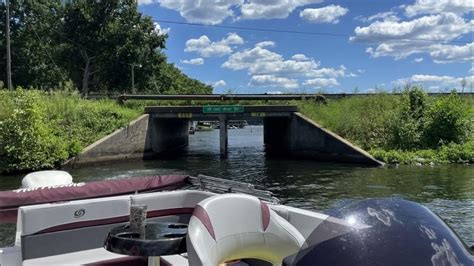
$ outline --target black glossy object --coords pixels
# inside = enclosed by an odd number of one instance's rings
[[[140,238],[140,234],[130,230],[129,225],[120,226],[113,229],[109,232],[104,244],[104,248],[107,250],[118,254],[134,256],[157,256],[179,254],[186,252],[186,244],[187,224],[177,223],[155,223],[151,222],[146,224],[146,233],[144,239]]]
[[[311,244],[311,239],[317,239],[317,236],[325,233],[326,228],[319,226],[307,240],[310,246],[284,260],[284,265],[381,265],[388,266],[411,265],[421,266],[456,265],[474,265],[473,251],[468,247],[461,240],[447,224],[427,208],[417,203],[397,198],[387,199],[370,199],[347,205],[327,213],[333,217],[345,220],[349,224],[361,224],[370,226],[362,229],[353,229],[325,241]]]

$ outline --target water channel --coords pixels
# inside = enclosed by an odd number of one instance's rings
[[[227,160],[219,157],[219,145],[218,130],[197,132],[190,136],[190,144],[185,154],[161,160],[135,161],[96,165],[70,171],[76,182],[130,177],[137,176],[168,174],[185,174],[192,175],[203,174],[257,184],[273,192],[285,204],[312,210],[322,211],[339,206],[348,202],[370,197],[400,197],[418,202],[425,205],[444,219],[460,236],[469,245],[474,245],[474,166],[454,165],[428,167],[406,166],[378,168],[370,168],[354,165],[315,162],[310,160],[300,160],[268,158],[263,149],[263,126],[249,126],[242,129],[229,129],[229,152]],[[0,247],[13,243],[15,229],[13,225],[0,225]],[[20,186],[21,176],[0,176],[0,189],[14,189]]]

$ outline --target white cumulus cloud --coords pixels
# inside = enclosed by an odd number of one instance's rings
[[[212,85],[214,87],[221,87],[226,86],[226,82],[223,80],[218,80],[220,81],[213,82]]]
[[[444,13],[441,14],[426,16],[409,21],[398,22],[394,21],[377,21],[366,27],[356,27],[355,31],[355,35],[350,38],[353,41],[373,42],[398,41],[406,39],[446,41],[452,40],[463,34],[470,32],[474,22],[467,22],[461,17],[453,13]]]
[[[296,54],[292,56],[292,59],[296,61],[306,61],[311,60],[303,54]]]
[[[162,7],[177,11],[184,18],[189,22],[207,24],[212,25],[222,23],[226,18],[234,16],[233,6],[238,6],[243,4],[243,0],[230,0],[208,1],[184,0],[159,0],[159,2]]]
[[[243,44],[243,40],[240,36],[235,33],[229,33],[227,37],[220,40],[221,41],[213,42],[205,35],[200,36],[198,39],[191,39],[187,40],[185,46],[187,47],[183,50],[186,52],[194,52],[198,53],[201,57],[221,56],[229,54],[233,51],[232,45],[238,45]]]
[[[452,13],[440,13],[440,14],[425,16],[408,21],[396,21],[390,20],[376,21],[365,27],[355,27],[355,36],[350,37],[350,41],[373,43],[377,46],[365,49],[372,57],[391,56],[397,59],[402,59],[414,54],[426,53],[431,55],[433,59],[436,63],[441,63],[471,60],[472,57],[467,54],[472,44],[463,45],[445,44],[439,44],[445,42],[452,41],[467,33],[471,32],[474,25],[474,20],[468,21],[456,14]]]
[[[138,4],[141,5],[146,5],[158,3],[158,0],[138,0]]]
[[[185,60],[181,60],[182,63],[187,64],[196,65],[200,65],[204,64],[204,59],[202,58],[192,58],[194,59]]]
[[[462,84],[463,78],[466,82],[466,87],[472,87],[474,83],[474,77],[472,76],[461,77],[445,76],[432,75],[420,74],[415,74],[410,77],[406,78],[402,78],[392,82],[394,85],[403,87],[407,84],[415,84],[434,92],[445,91],[449,91],[453,89],[460,91],[462,88]]]
[[[167,34],[172,30],[169,28],[161,28],[160,24],[159,24],[156,22],[154,22],[154,25],[155,29],[154,27],[155,32],[159,34],[159,35],[163,35]]]
[[[326,7],[318,8],[307,8],[300,12],[300,17],[305,20],[312,23],[328,23],[337,24],[339,21],[339,17],[343,16],[350,11],[346,8],[336,5],[331,5]]]
[[[417,0],[413,5],[409,5],[405,7],[405,14],[410,17],[415,16],[421,14],[433,14],[445,12],[449,12],[461,14],[472,12],[474,4],[473,4],[472,0]]]
[[[264,42],[260,42],[255,45],[255,46],[260,47],[273,47],[275,46],[275,42],[271,41],[262,41]]]
[[[423,61],[423,59],[421,56],[420,58],[416,58],[415,57],[414,62],[419,63]]]
[[[249,83],[249,85],[257,86],[274,87],[281,87],[289,89],[298,88],[298,83],[296,79],[291,79],[284,77],[280,77],[273,75],[253,75]]]
[[[316,88],[333,87],[339,85],[339,84],[335,78],[317,78],[313,79],[310,79],[303,82],[303,85],[310,86]]]
[[[380,20],[385,21],[383,20],[390,21],[399,21],[400,19],[397,15],[397,13],[393,11],[387,11],[385,12],[380,12],[368,17],[360,16],[355,17],[354,19],[364,22],[370,22]]]
[[[466,62],[472,62],[474,59],[474,44],[473,42],[463,45],[433,45],[431,48],[430,54],[434,61],[434,62],[439,63],[461,62],[465,61]]]
[[[217,1],[175,0],[139,0],[139,4],[143,5],[148,4],[158,3],[163,7],[176,11],[189,22],[206,24],[211,25],[219,24],[228,18],[249,19],[280,19],[287,18],[296,8],[308,5],[322,2],[324,0],[221,0]]]
[[[324,0],[248,0],[240,7],[241,15],[241,19],[280,19],[288,17],[289,14],[298,7],[316,3],[320,3]]]
[[[236,52],[230,55],[227,61],[222,64],[222,67],[233,70],[246,70],[251,78],[249,85],[275,87],[280,86],[286,88],[298,88],[302,80],[315,80],[306,82],[304,85],[316,88],[323,86],[335,86],[339,84],[335,78],[354,76],[346,73],[346,67],[342,65],[336,68],[326,67],[320,67],[320,63],[312,58],[302,54],[295,54],[289,59],[284,58],[281,54],[268,50],[267,48],[257,44],[255,47]]]

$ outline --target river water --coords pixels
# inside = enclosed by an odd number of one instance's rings
[[[184,154],[165,159],[144,161],[134,161],[109,164],[103,164],[77,169],[70,171],[76,182],[130,177],[137,176],[168,174],[185,174],[192,175],[203,174],[257,184],[273,192],[285,204],[312,210],[323,211],[356,200],[372,197],[400,197],[418,202],[426,206],[443,218],[460,236],[469,245],[474,245],[474,166],[453,165],[428,167],[407,166],[378,168],[370,168],[354,165],[315,162],[310,160],[297,160],[268,158],[265,154],[263,143],[263,126],[249,126],[245,128],[229,130],[229,151],[227,160],[219,157],[219,145],[218,130],[197,132],[191,136],[188,150]],[[0,247],[13,243],[14,225],[0,225]],[[1,189],[13,189],[20,186],[21,177],[9,176],[0,176]]]

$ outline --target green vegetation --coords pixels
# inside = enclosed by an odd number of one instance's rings
[[[212,93],[212,87],[194,79],[189,78],[173,65],[166,62],[166,57],[163,52],[167,35],[160,31],[150,17],[145,16],[138,12],[137,0],[107,1],[87,1],[77,0],[69,1],[47,0],[40,1],[28,0],[10,0],[10,15],[12,62],[12,81],[15,86],[45,90],[60,89],[70,81],[85,97],[90,93],[131,93],[132,67],[134,74],[134,82],[137,92],[158,94],[173,93]],[[6,73],[6,64],[5,31],[0,30],[0,73]],[[0,4],[0,28],[5,30],[5,5]],[[1,74],[0,83],[6,84],[6,75]]]
[[[83,100],[77,92],[54,92],[50,93],[34,90],[17,89],[13,91],[0,90],[0,172],[6,172],[52,168],[81,151],[84,147],[119,128],[127,124],[142,112],[120,106],[111,100]]]
[[[352,97],[336,100],[330,100],[327,105],[319,104],[308,101],[300,103],[295,102],[303,113],[327,128],[346,138],[367,150],[376,158],[388,163],[400,164],[474,163],[474,99],[469,97],[460,97],[454,93],[448,96],[437,96],[429,97],[421,88],[413,87],[406,89],[401,96],[380,93],[369,97]]]
[[[164,52],[167,35],[160,31],[152,19],[139,13],[136,0],[106,1],[10,0],[12,53],[12,79],[18,89],[14,91],[2,90],[7,75],[0,77],[0,172],[29,170],[53,167],[78,153],[84,147],[127,123],[138,115],[149,102],[133,101],[120,106],[111,100],[84,100],[91,93],[102,93],[113,94],[131,92],[132,71],[137,92],[147,94],[188,94],[211,93],[213,88],[185,75],[173,65],[168,63]],[[409,88],[400,96],[381,93],[366,97],[351,97],[338,100],[294,102],[305,115],[369,151],[377,158],[389,163],[419,164],[459,162],[474,162],[474,98],[461,98],[454,93],[449,96],[429,97],[421,88]],[[6,73],[5,31],[0,31],[0,73]],[[159,105],[178,104],[217,104],[206,102],[184,101],[158,102]],[[5,5],[0,5],[0,28],[5,29]],[[255,102],[227,102],[223,104],[255,104]]]
[[[313,101],[297,101],[285,103],[298,105],[302,113],[345,138],[367,150],[378,159],[391,164],[425,164],[474,163],[474,136],[473,132],[474,110],[474,98],[462,97],[456,95],[429,97],[421,90],[417,88],[407,89],[401,96],[380,93],[372,96],[351,97],[335,100],[328,100],[327,104]],[[0,159],[0,172],[7,172],[48,168],[54,167],[75,155],[88,145],[128,123],[140,114],[146,105],[158,105],[223,104],[219,102],[193,101],[129,101],[120,106],[113,100],[89,100],[81,98],[80,94],[70,86],[60,91],[50,92],[19,89],[12,91],[0,90]],[[256,102],[241,102],[223,103],[225,104],[256,104]],[[283,104],[276,101],[259,104]]]

